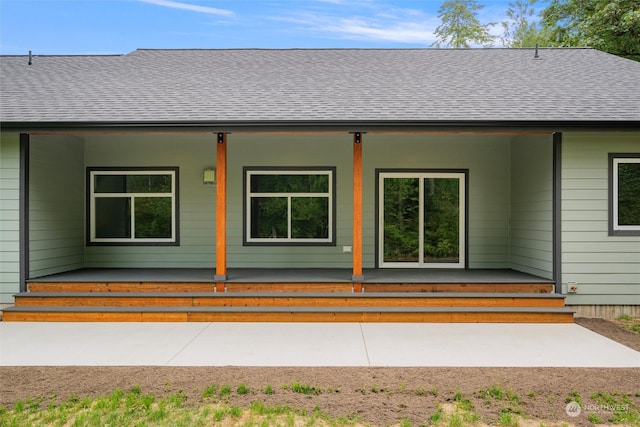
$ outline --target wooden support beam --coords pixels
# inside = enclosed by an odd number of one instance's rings
[[[362,183],[362,132],[355,132],[353,135],[353,242],[352,246],[353,256],[353,292],[362,292],[363,271],[362,266],[362,192],[363,188]]]
[[[227,225],[226,221],[227,193],[227,135],[223,133],[217,133],[216,168],[216,263],[215,279],[217,292],[224,291],[224,282],[227,277],[226,244],[226,233]]]

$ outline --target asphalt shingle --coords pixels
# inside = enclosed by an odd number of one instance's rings
[[[559,121],[595,122],[604,121],[636,122],[640,120],[640,64],[591,49],[540,49],[540,57],[535,60],[533,49],[415,49],[153,50],[141,49],[126,55],[68,56],[33,56],[33,65],[28,65],[27,56],[0,56],[0,120],[5,123],[69,122],[74,123],[173,122],[334,121],[413,121],[436,122],[477,121],[500,122],[517,121],[536,122]]]

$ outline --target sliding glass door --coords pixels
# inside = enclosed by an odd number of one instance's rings
[[[465,268],[465,172],[380,172],[379,177],[379,256],[379,267],[416,268]]]

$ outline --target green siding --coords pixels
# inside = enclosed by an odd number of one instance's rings
[[[83,149],[81,137],[56,137],[32,136],[30,141],[29,212],[29,234],[30,238],[29,251],[29,277],[36,277],[81,268],[84,262],[84,192]]]
[[[552,220],[553,198],[553,144],[550,136],[546,137],[532,136],[515,137],[511,146],[511,185],[511,268],[550,279],[553,277],[553,225]]]
[[[577,283],[578,290],[577,294],[568,294],[567,304],[619,304],[640,305],[640,236],[608,236],[608,153],[640,153],[640,133],[564,133],[563,138],[562,201],[562,281],[565,288],[568,283]]]
[[[231,134],[228,139],[228,203],[227,222],[228,267],[309,268],[352,268],[352,253],[343,253],[342,246],[352,246],[352,136],[348,134],[339,136],[327,135],[235,135]],[[244,166],[259,167],[323,167],[327,166],[336,167],[336,240],[336,246],[243,246],[243,170]]]
[[[32,161],[36,166],[31,183],[32,201],[31,236],[32,276],[79,267],[199,267],[210,268],[215,265],[215,208],[216,186],[202,184],[202,169],[215,167],[216,147],[215,135],[93,135],[82,138],[34,137]],[[228,139],[228,173],[227,242],[229,267],[309,268],[314,267],[352,268],[352,254],[343,252],[343,246],[352,246],[352,135],[259,135],[231,134]],[[471,268],[514,268],[545,276],[550,275],[551,195],[551,140],[549,136],[515,138],[505,135],[363,135],[363,261],[366,268],[374,267],[376,250],[375,169],[469,169],[469,175],[469,264]],[[85,173],[87,167],[179,167],[180,246],[85,246]],[[336,168],[336,246],[243,246],[243,170],[244,166],[261,167],[308,167],[328,166]],[[521,170],[519,175],[511,176],[514,168]]]
[[[19,134],[0,134],[0,304],[13,303],[13,294],[19,292],[20,282],[19,241],[19,199],[20,187],[19,183],[20,151]]]
[[[85,137],[85,167],[179,167],[179,246],[87,246],[85,252],[85,266],[105,268],[152,268],[156,267],[185,268],[213,268],[215,264],[215,208],[216,186],[202,184],[203,169],[216,167],[216,142],[214,134],[204,135],[124,135],[89,136]]]
[[[375,175],[375,168],[456,169],[469,169],[469,200],[468,204],[469,218],[469,268],[509,268],[509,226],[511,187],[510,182],[510,137],[493,135],[364,135],[363,141],[364,171],[364,223],[366,227],[363,234],[365,253],[365,267],[373,267],[375,250]]]

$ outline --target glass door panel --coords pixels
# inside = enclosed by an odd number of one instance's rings
[[[459,264],[460,258],[460,187],[458,178],[425,178],[424,185],[424,200],[423,204],[424,214],[424,248],[423,259],[424,263],[448,263]]]
[[[380,174],[379,219],[380,246],[379,250],[379,267],[418,268],[424,267],[437,268],[456,268],[464,267],[464,226],[465,174],[432,172],[416,173],[389,172]]]
[[[383,262],[415,263],[419,260],[420,212],[419,208],[420,182],[418,178],[395,178],[391,177],[384,179],[383,214],[384,231],[383,236]]]

